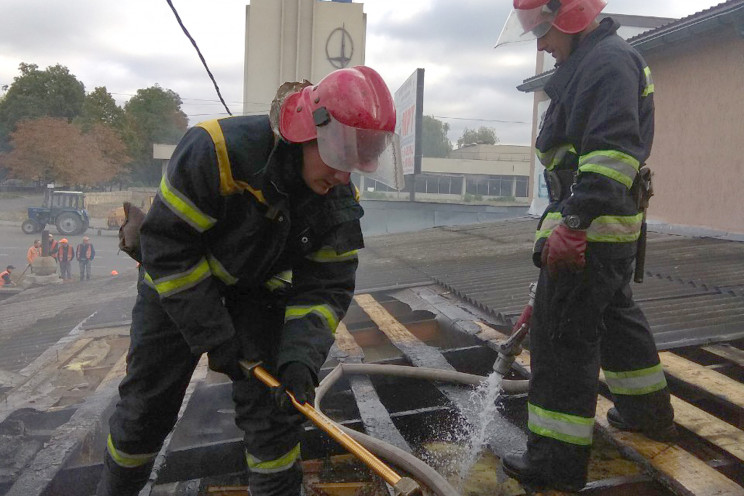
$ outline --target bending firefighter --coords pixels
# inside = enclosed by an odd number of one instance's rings
[[[120,399],[111,418],[103,473],[97,495],[136,495],[147,481],[156,455],[174,425],[189,381],[202,353],[207,352],[209,367],[232,378],[237,425],[243,430],[250,491],[255,496],[300,495],[302,476],[299,459],[303,418],[293,408],[283,390],[290,390],[301,403],[313,401],[318,371],[326,357],[339,321],[343,318],[354,294],[357,251],[364,246],[359,221],[363,213],[349,175],[353,170],[367,173],[394,186],[400,178],[399,149],[392,96],[380,76],[371,68],[361,66],[334,71],[318,83],[286,83],[280,88],[269,116],[242,116],[203,122],[187,132],[175,150],[152,207],[138,229],[142,214],[130,205],[119,245],[141,263],[137,300],[132,313],[131,343],[127,361],[127,375],[119,387]],[[255,379],[244,378],[238,360],[260,361],[283,385],[273,391]]]
[[[545,171],[551,201],[538,226],[534,255],[535,264],[541,268],[532,318],[530,346],[532,370],[529,393],[527,453],[503,458],[503,471],[522,482],[569,491],[580,490],[586,483],[598,390],[598,373],[601,365],[616,406],[608,411],[608,422],[619,429],[639,431],[658,441],[672,441],[676,435],[667,384],[647,320],[633,300],[630,285],[643,219],[642,177],[647,169],[641,169],[651,150],[654,127],[653,84],[650,71],[642,57],[615,33],[620,25],[611,18],[595,21],[606,2],[599,0],[514,0],[514,10],[497,44],[537,37],[537,48],[554,56],[557,68],[544,89],[550,100],[536,143],[537,154]]]

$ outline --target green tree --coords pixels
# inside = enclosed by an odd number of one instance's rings
[[[153,143],[166,143],[175,144],[183,136],[188,124],[188,118],[181,109],[182,100],[178,94],[171,90],[156,85],[149,88],[139,90],[126,104],[124,108],[126,121],[125,130],[125,140],[128,146],[129,154],[133,160],[131,164],[131,177],[134,182],[153,186],[158,184],[161,176],[160,163],[152,158]]]
[[[462,136],[457,140],[457,147],[460,148],[467,145],[480,144],[488,144],[492,145],[497,143],[500,141],[496,136],[494,129],[482,126],[477,130],[473,130],[466,128],[465,129]]]
[[[122,131],[124,126],[124,110],[116,104],[115,100],[107,90],[105,86],[96,88],[85,96],[81,114],[76,120],[86,132],[96,124],[104,124],[116,130]]]
[[[452,150],[452,145],[450,141],[447,137],[447,133],[449,130],[449,125],[431,116],[424,116],[422,124],[422,153],[424,157],[447,157],[448,153]]]
[[[84,84],[69,72],[68,68],[58,64],[41,71],[36,64],[20,63],[19,68],[20,74],[9,87],[5,96],[0,102],[0,146],[7,148],[9,134],[14,131],[19,121],[26,119],[35,119],[41,117],[61,118],[69,122],[81,113],[85,96]]]

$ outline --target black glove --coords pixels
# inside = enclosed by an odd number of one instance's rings
[[[287,390],[292,393],[297,401],[302,404],[308,402],[312,405],[314,402],[316,381],[315,376],[311,370],[305,364],[298,362],[288,362],[279,372],[279,378],[281,386],[273,389],[272,393],[275,401],[279,408],[285,412],[290,413],[297,413],[290,399],[286,393]]]
[[[217,346],[208,352],[208,365],[211,370],[228,375],[234,381],[246,378],[245,377],[238,362],[242,359],[241,348],[238,338],[233,337]]]
[[[140,245],[139,230],[141,225],[145,218],[144,212],[135,206],[128,202],[124,202],[123,207],[124,208],[125,220],[119,230],[119,249],[127,254],[136,261],[141,263],[142,259]]]

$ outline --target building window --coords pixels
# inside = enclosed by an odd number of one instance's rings
[[[529,177],[523,176],[516,176],[515,192],[514,196],[520,198],[524,198],[528,197],[528,189]]]

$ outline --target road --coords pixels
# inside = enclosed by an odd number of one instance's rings
[[[118,231],[98,230],[90,227],[85,235],[89,236],[96,252],[96,256],[92,264],[92,278],[111,277],[111,272],[115,270],[120,273],[127,270],[134,270],[137,263],[124,253],[118,250]],[[32,235],[26,235],[21,231],[20,222],[0,221],[0,271],[10,264],[15,266],[17,270],[21,271],[27,266],[26,255],[28,248],[33,244],[33,240],[40,237],[40,233]],[[67,237],[74,249],[82,240],[82,235]],[[73,263],[72,270],[73,277],[77,277],[79,273],[77,263]],[[63,237],[52,226],[50,232],[58,240]]]

